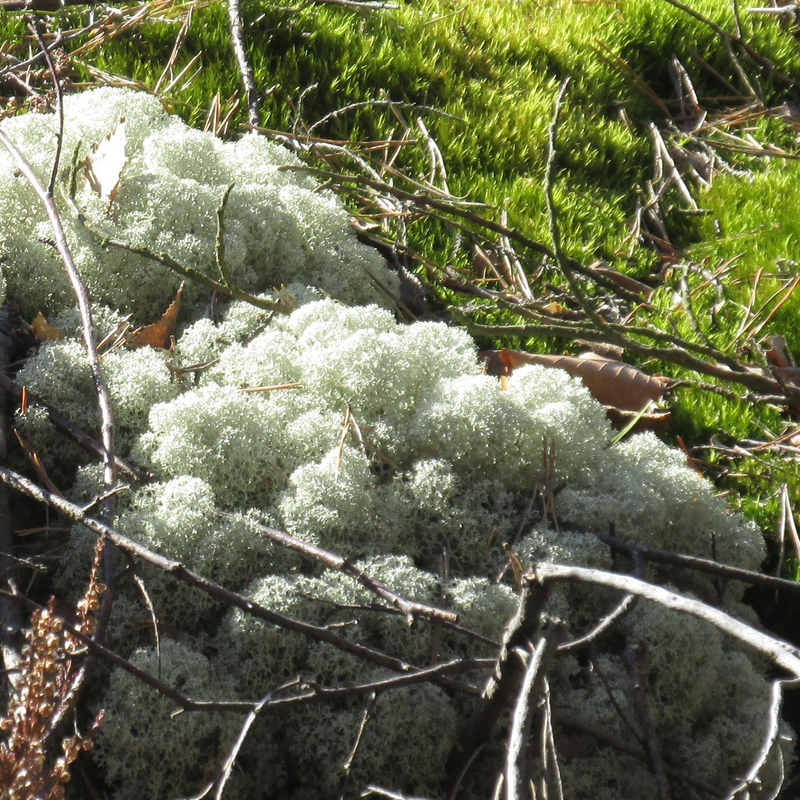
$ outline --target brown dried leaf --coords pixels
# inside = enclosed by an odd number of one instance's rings
[[[84,172],[86,179],[94,191],[103,199],[111,203],[114,199],[118,190],[121,176],[127,160],[126,150],[127,136],[124,116],[114,132],[97,145],[84,161]]]
[[[791,362],[787,354],[787,344],[784,336],[773,336],[766,337],[770,347],[766,354],[769,361],[776,366],[781,368],[791,366]]]
[[[182,293],[184,288],[183,282],[178,289],[174,300],[166,311],[158,321],[135,331],[128,337],[127,342],[128,347],[136,347],[149,346],[166,350],[170,345],[171,338],[174,334],[180,309]]]
[[[490,374],[509,375],[515,368],[528,364],[534,364],[563,369],[574,377],[580,377],[594,398],[604,405],[631,411],[639,411],[651,401],[658,401],[672,385],[672,381],[666,377],[650,376],[633,366],[592,353],[586,353],[579,357],[560,355],[542,355],[504,349],[500,351],[488,351],[482,354],[487,358],[487,370]]]
[[[30,326],[32,332],[40,342],[51,340],[59,340],[65,338],[64,332],[57,328],[51,325],[40,311],[37,314]]]

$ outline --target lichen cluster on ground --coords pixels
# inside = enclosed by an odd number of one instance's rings
[[[415,664],[496,653],[488,642],[421,622],[409,630],[402,617],[370,608],[370,595],[342,574],[325,572],[266,539],[260,526],[269,525],[348,557],[392,589],[414,600],[448,606],[459,613],[461,625],[497,642],[517,603],[511,572],[498,582],[510,544],[523,567],[540,559],[610,568],[614,559],[593,533],[614,528],[622,538],[757,570],[765,554],[760,531],[716,497],[711,485],[686,466],[684,456],[648,433],[617,441],[602,409],[579,382],[560,371],[531,366],[516,371],[505,384],[483,373],[469,335],[445,322],[398,323],[369,276],[390,287],[394,276],[343,225],[343,209],[297,172],[274,169],[294,160],[276,145],[250,140],[226,145],[166,117],[148,95],[105,90],[66,99],[68,140],[90,149],[126,118],[129,154],[114,201],[100,205],[87,186],[63,212],[71,231],[80,231],[79,212],[113,235],[213,271],[215,203],[228,182],[262,203],[228,205],[233,275],[265,298],[291,256],[262,244],[278,230],[302,228],[318,246],[295,260],[294,281],[280,295],[297,307],[290,314],[267,311],[239,301],[225,305],[219,321],[210,320],[202,292],[189,292],[173,350],[119,349],[103,357],[119,423],[119,451],[155,474],[155,481],[120,498],[120,530],[278,612],[341,630],[343,635]],[[705,785],[731,786],[755,757],[764,738],[770,685],[760,666],[709,625],[642,604],[596,652],[607,683],[620,699],[631,692],[619,642],[647,646],[643,670],[666,760]],[[388,674],[343,652],[219,606],[153,569],[140,571],[166,635],[157,656],[146,605],[133,585],[119,587],[109,641],[135,663],[196,697],[256,700],[298,674],[321,685],[353,685]],[[189,713],[173,717],[171,702],[119,669],[95,687],[95,701],[108,709],[97,748],[115,798],[189,795],[211,777],[238,728],[230,716]],[[337,797],[342,790],[342,768],[365,709],[351,700],[343,705],[320,703],[262,719],[249,736],[229,794],[248,800],[287,789],[293,798]],[[446,760],[475,702],[431,684],[381,695],[359,745],[347,791],[356,794],[371,780],[434,797],[441,790]],[[94,398],[74,318],[56,272],[29,291],[9,264],[8,298],[60,322],[67,338],[42,343],[17,376],[41,398],[91,428]],[[120,249],[112,261],[99,241],[83,234],[78,251],[93,284],[106,292],[95,310],[99,324],[112,328],[124,313],[166,305],[172,290],[162,267]],[[561,766],[567,797],[634,798],[654,795],[653,779],[647,765],[594,741]],[[608,735],[630,737],[599,681],[578,658],[563,657],[550,675],[554,708]],[[82,463],[41,415],[19,418],[23,432],[82,503],[103,490],[98,466]],[[595,624],[616,600],[597,589],[555,591],[546,610],[575,636]],[[36,238],[43,214],[30,202],[24,230],[16,224],[17,206],[0,209],[0,228],[15,248],[28,232],[27,270],[52,268],[54,257]],[[81,591],[95,537],[77,526],[64,555],[56,586],[64,596]],[[47,122],[29,115],[4,126],[33,163],[45,165],[52,151]],[[559,485],[554,517],[530,510],[536,481]],[[659,579],[702,597],[715,593],[713,580],[664,572]],[[496,765],[488,758],[473,770],[466,791],[482,797]],[[729,612],[751,618],[739,586],[729,586],[722,601]],[[105,273],[128,274],[125,292],[105,291]],[[778,749],[761,774],[766,786],[778,782]],[[190,150],[174,147],[184,133]],[[260,158],[242,163],[242,151]]]

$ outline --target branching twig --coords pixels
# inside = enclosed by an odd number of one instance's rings
[[[4,131],[0,129],[0,141],[7,150],[42,202],[53,230],[55,245],[62,259],[77,299],[82,321],[82,331],[88,359],[97,395],[101,418],[101,436],[104,453],[104,483],[106,492],[110,492],[115,482],[115,471],[113,433],[114,427],[111,400],[103,374],[98,354],[90,299],[73,259],[53,196],[52,192],[45,188],[27,161]],[[109,524],[113,517],[113,496],[109,496],[104,512],[105,521]]]
[[[88,434],[65,417],[55,409],[43,402],[37,395],[28,390],[27,395],[28,407],[38,406],[45,410],[52,425],[65,436],[87,452],[102,459],[104,454],[102,444]],[[149,483],[153,478],[152,474],[133,465],[115,455],[114,462],[118,471],[142,483]],[[22,386],[0,371],[0,389],[8,394],[15,402],[19,403],[22,397]]]
[[[114,420],[110,394],[100,364],[91,305],[87,290],[75,265],[54,198],[52,188],[45,188],[28,162],[6,133],[0,129],[0,141],[7,150],[43,204],[53,231],[55,246],[61,258],[76,297],[81,319],[83,337],[87,352],[87,358],[95,387],[100,415],[104,470],[103,475],[104,486],[103,519],[108,526],[112,523],[114,514],[116,471],[114,447]],[[50,723],[53,729],[57,728],[74,707],[82,690],[91,665],[91,660],[86,660],[71,681],[71,686],[64,694],[64,698],[54,713]],[[107,592],[103,598],[94,637],[99,641],[103,640],[110,617],[113,592]],[[103,559],[105,585],[112,585],[114,576],[114,555],[111,547],[106,547]],[[59,79],[48,53],[44,54],[52,70],[52,78],[55,85],[59,86]],[[60,89],[57,93],[59,121],[63,118]],[[57,162],[53,169],[53,177],[57,170]],[[61,151],[59,142],[56,159]],[[59,124],[63,130],[63,121]]]
[[[323,548],[300,540],[283,531],[260,525],[259,530],[268,538],[307,557],[318,561],[357,580],[360,584],[381,598],[389,602],[405,615],[407,622],[411,624],[416,616],[424,616],[436,620],[457,623],[458,617],[456,613],[421,603],[405,599],[355,566],[347,559]]]
[[[740,793],[749,789],[758,783],[758,776],[767,760],[774,750],[780,731],[780,715],[783,699],[783,692],[784,684],[789,685],[786,680],[776,680],[772,682],[771,699],[766,737],[756,758],[744,778],[726,795],[725,800],[735,800],[740,797]]]
[[[503,647],[496,663],[494,676],[489,680],[483,694],[485,701],[467,723],[459,736],[458,741],[449,758],[446,769],[448,794],[463,779],[466,769],[471,763],[475,754],[490,738],[497,721],[503,712],[510,708],[524,673],[524,666],[519,658],[512,657],[516,648],[525,646],[527,642],[535,638],[540,625],[540,619],[548,594],[547,587],[537,587],[530,580],[523,585],[516,616],[509,622],[504,636]]]
[[[213,279],[196,269],[182,264],[167,254],[163,253],[157,253],[147,247],[137,245],[112,238],[90,228],[85,220],[81,220],[86,228],[98,238],[100,247],[116,247],[157,262],[184,277],[224,296],[243,301],[262,309],[283,313],[287,310],[281,300],[275,301],[252,295],[234,286],[230,287]]]
[[[528,768],[528,745],[533,718],[537,711],[536,702],[545,678],[549,663],[555,653],[560,631],[558,625],[549,625],[532,652],[524,648],[515,648],[514,655],[523,662],[527,659],[527,664],[514,707],[508,739],[504,779],[505,800],[521,800],[528,796],[528,787],[530,778]]]
[[[17,490],[38,501],[50,505],[68,518],[83,525],[94,533],[105,537],[115,545],[177,579],[227,604],[241,609],[246,613],[284,629],[296,632],[315,640],[324,642],[360,658],[399,673],[408,673],[416,668],[399,658],[392,657],[372,647],[356,643],[335,634],[329,629],[279,614],[190,570],[174,559],[159,554],[136,542],[107,525],[86,515],[80,507],[38,486],[16,472],[0,467],[0,480]],[[439,678],[436,682],[453,689],[471,694],[480,694],[479,690],[469,685],[456,684],[444,678]]]
[[[632,577],[590,568],[543,563],[538,563],[526,577],[526,582],[533,582],[546,587],[552,582],[563,582],[606,586],[624,592],[638,595],[671,610],[689,614],[710,623],[719,629],[756,650],[779,666],[792,674],[791,683],[800,682],[800,651],[792,645],[755,629],[720,610],[697,600],[683,596]]]

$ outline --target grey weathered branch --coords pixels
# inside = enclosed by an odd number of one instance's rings
[[[556,651],[560,630],[557,625],[549,625],[532,652],[526,648],[515,648],[514,656],[524,662],[527,658],[527,664],[514,706],[508,740],[504,778],[504,791],[506,800],[522,800],[529,796],[528,746],[533,718],[538,710],[536,701],[540,696],[549,664]]]
[[[244,34],[244,25],[241,10],[241,0],[228,0],[228,11],[232,45],[241,76],[246,96],[249,124],[258,128],[261,124],[260,103],[252,66],[247,55]]]
[[[357,580],[360,584],[384,600],[388,601],[405,615],[408,623],[411,624],[416,616],[424,616],[432,619],[453,623],[457,622],[458,617],[456,613],[406,599],[397,594],[355,566],[347,559],[323,548],[303,541],[283,531],[261,525],[258,530],[271,540],[305,556],[318,561]]]
[[[792,683],[800,683],[800,650],[789,643],[757,630],[724,612],[698,600],[683,596],[660,587],[629,576],[588,568],[547,563],[538,563],[526,576],[526,581],[547,588],[550,584],[563,582],[606,586],[623,592],[640,596],[671,610],[692,615],[708,622],[724,632],[756,650],[792,675]]]
[[[15,489],[38,501],[49,505],[71,520],[82,524],[91,531],[106,538],[120,549],[152,565],[182,582],[195,587],[206,594],[280,628],[302,634],[313,640],[321,641],[364,660],[402,674],[416,669],[412,664],[386,654],[372,647],[354,642],[339,636],[328,627],[319,626],[279,614],[187,568],[180,562],[150,550],[102,522],[89,516],[78,506],[38,486],[20,474],[0,466],[0,480]],[[470,694],[480,694],[479,690],[469,685],[455,683],[445,678],[439,678],[434,681],[452,689]]]

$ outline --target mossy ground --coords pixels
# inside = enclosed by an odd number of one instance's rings
[[[286,6],[261,0],[243,4],[249,53],[263,98],[263,126],[350,142],[413,138],[417,144],[401,147],[394,166],[412,177],[430,174],[429,152],[414,119],[421,117],[442,153],[451,194],[489,205],[482,213],[496,220],[505,209],[511,226],[533,239],[550,245],[544,190],[547,131],[560,81],[572,79],[559,136],[560,165],[554,190],[566,252],[584,265],[598,259],[662,288],[648,319],[696,340],[682,304],[673,300],[685,262],[699,264],[712,273],[733,258],[733,266],[720,280],[725,304],[713,311],[720,297],[701,272],[685,273],[699,327],[712,342],[736,356],[746,351],[748,334],[769,315],[777,300],[768,300],[797,274],[796,253],[799,230],[797,162],[723,148],[725,132],[798,153],[793,120],[761,113],[719,127],[723,134],[709,134],[735,175],[716,174],[711,188],[692,187],[704,215],[688,215],[672,189],[665,218],[673,249],[670,257],[631,233],[631,221],[653,175],[653,148],[646,126],[680,116],[669,65],[674,56],[686,68],[702,106],[713,115],[732,110],[754,92],[768,110],[797,99],[797,90],[780,73],[800,79],[800,42],[789,18],[741,12],[742,37],[776,69],[753,65],[737,46],[735,62],[712,26],[664,0],[622,0],[608,3],[573,0],[489,0],[464,4],[431,0],[380,10],[311,3]],[[159,3],[111,36],[83,37],[65,48],[73,54],[70,75],[76,84],[123,79],[161,93],[166,106],[201,127],[216,97],[224,115],[241,93],[239,73],[231,49],[226,6],[219,2]],[[681,436],[689,447],[750,438],[765,441],[784,433],[790,418],[773,407],[725,398],[700,389],[682,388],[674,394],[671,437]],[[731,459],[714,449],[696,454],[768,532],[776,529],[779,485],[788,483],[793,502],[800,500],[800,469],[790,452]],[[409,244],[427,259],[471,272],[471,243],[437,220],[416,220],[407,232]],[[757,335],[784,335],[791,348],[800,353],[800,291],[788,297]],[[23,58],[31,44],[19,15],[5,14],[0,22],[3,50]],[[690,7],[733,34],[738,28],[731,5],[713,0],[692,0]],[[49,15],[50,28],[79,28],[101,12],[76,8]],[[502,344],[538,349],[570,349],[563,341],[506,339]],[[496,323],[519,321],[513,313],[484,304],[477,318]],[[226,135],[234,135],[247,116],[242,103],[233,111]],[[183,22],[189,25],[171,69],[164,73]],[[741,330],[747,304],[763,312]],[[686,378],[681,369],[656,364],[644,367]],[[449,302],[464,302],[443,286],[440,294]],[[178,81],[172,79],[197,56],[197,62]],[[349,106],[319,126],[314,122]],[[532,274],[538,264],[531,258],[526,264]],[[358,197],[347,196],[357,210]]]

